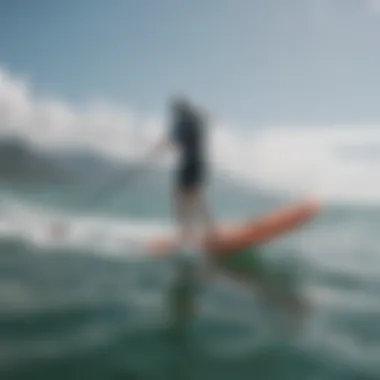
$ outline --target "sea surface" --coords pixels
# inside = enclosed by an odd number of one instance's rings
[[[23,379],[154,380],[162,379],[227,380],[263,379],[277,380],[380,380],[380,228],[379,206],[352,201],[353,189],[355,168],[340,172],[336,164],[328,177],[331,191],[340,179],[341,198],[347,202],[326,202],[317,218],[303,228],[254,251],[261,262],[308,302],[309,310],[302,324],[293,328],[284,310],[265,304],[254,289],[223,273],[192,286],[197,302],[192,317],[173,314],[178,304],[186,301],[186,292],[172,294],[171,286],[178,273],[178,261],[153,258],[142,247],[148,239],[175,231],[171,214],[171,177],[164,169],[146,170],[141,168],[125,183],[111,180],[115,174],[128,176],[133,167],[122,168],[99,157],[74,153],[56,154],[32,150],[26,142],[4,139],[0,145],[2,157],[0,197],[0,379],[9,380]],[[300,196],[281,191],[277,193],[239,181],[232,175],[220,173],[212,177],[208,198],[219,223],[255,218],[299,200]],[[303,170],[289,171],[297,161],[283,161],[284,169],[295,186],[301,183]],[[266,185],[276,185],[281,168],[268,162]],[[263,177],[259,172],[256,179],[258,184]],[[239,173],[249,173],[249,166]]]

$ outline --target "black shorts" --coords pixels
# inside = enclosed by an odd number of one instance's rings
[[[202,186],[205,180],[205,167],[204,163],[198,162],[193,162],[182,166],[177,173],[177,189],[181,191],[191,190]]]

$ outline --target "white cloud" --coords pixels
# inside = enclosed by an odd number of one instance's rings
[[[150,136],[153,130],[157,135],[159,128],[159,122],[138,117],[130,111],[103,101],[93,101],[79,109],[72,105],[56,99],[42,99],[34,96],[26,80],[19,79],[3,68],[0,72],[0,135],[7,135],[20,136],[40,146],[79,147],[85,147],[101,151],[104,153],[120,157],[128,157],[136,151],[138,138],[144,142]],[[141,124],[145,124],[145,128],[140,128]]]

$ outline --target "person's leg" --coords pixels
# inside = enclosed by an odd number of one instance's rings
[[[192,223],[194,207],[193,202],[192,195],[188,192],[182,189],[179,189],[174,196],[176,220],[177,222],[178,234],[179,246],[187,245],[187,244],[191,243],[194,238],[193,225]]]
[[[196,310],[196,302],[197,274],[196,267],[192,261],[186,254],[180,250],[187,250],[193,244],[195,237],[192,221],[194,210],[194,206],[193,195],[191,191],[183,186],[176,189],[174,196],[174,205],[178,230],[178,242],[179,252],[177,252],[176,271],[176,275],[169,289],[170,298],[169,305],[170,311],[171,325],[175,331],[184,333],[188,324]]]
[[[214,219],[209,206],[205,198],[205,195],[201,189],[194,190],[192,202],[196,219],[202,223],[202,241],[208,240],[206,239],[211,239],[215,237],[216,229]]]
[[[192,248],[196,250],[198,254],[202,255],[202,263],[200,274],[200,280],[203,282],[208,282],[216,276],[216,267],[213,254],[209,251],[209,247],[216,244],[209,244],[212,240],[217,238],[214,228],[214,224],[210,213],[200,188],[194,187],[186,190],[186,200],[188,223],[184,228],[183,236],[187,238]]]
[[[201,280],[211,277],[211,261],[209,255],[204,251],[203,236],[204,234],[201,227],[205,225],[211,224],[208,219],[207,209],[205,212],[205,205],[203,201],[201,185],[202,183],[202,167],[199,165],[189,165],[178,172],[178,180],[174,197],[176,215],[179,231],[178,237],[179,239],[179,247],[187,246],[189,248],[196,251],[195,255],[203,255],[201,268],[196,264],[198,275],[191,273]],[[195,303],[195,299],[193,299],[190,303]],[[200,227],[199,220],[202,222]],[[194,266],[191,271],[195,270]],[[193,304],[190,308],[194,308]],[[180,274],[180,278],[183,276]]]
[[[178,240],[179,246],[187,245],[192,242],[193,237],[191,236],[193,207],[192,193],[193,185],[195,179],[194,175],[195,171],[193,165],[184,165],[177,173],[177,177],[174,192],[174,206],[178,231]]]

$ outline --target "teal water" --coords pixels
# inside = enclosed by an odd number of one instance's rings
[[[380,242],[378,231],[380,220],[376,211],[327,207],[318,219],[302,230],[260,249],[259,254],[266,265],[283,273],[297,284],[297,291],[307,299],[311,308],[303,327],[294,331],[289,329],[280,310],[263,305],[255,291],[222,274],[199,287],[196,313],[192,319],[181,319],[179,323],[170,323],[170,285],[176,273],[174,262],[150,259],[145,253],[117,244],[124,235],[133,235],[130,229],[135,221],[140,227],[141,237],[168,222],[170,203],[165,192],[145,192],[138,188],[111,196],[95,205],[83,207],[88,188],[12,184],[2,188],[0,279],[0,379],[108,379],[172,379],[219,380],[228,379],[339,380],[380,379],[380,260],[377,250]],[[278,206],[253,196],[250,200],[232,193],[213,198],[214,206],[224,219],[257,215]],[[50,219],[65,218],[76,226],[78,233],[75,238],[48,245],[45,239]]]

